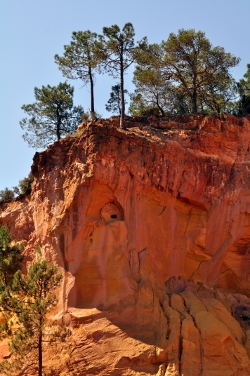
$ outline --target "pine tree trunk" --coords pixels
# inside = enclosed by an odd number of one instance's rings
[[[124,124],[125,108],[124,89],[124,70],[123,51],[123,45],[121,46],[120,59],[120,98],[121,102],[120,109],[121,107],[120,122],[120,128],[123,129],[125,128]]]
[[[192,110],[193,114],[197,114],[198,110],[197,101],[197,93],[195,88],[192,95]]]
[[[91,99],[90,110],[90,116],[92,121],[96,120],[95,119],[95,115],[94,102],[94,84],[92,72],[91,66],[90,65],[88,71],[90,82]]]
[[[198,110],[197,99],[197,71],[196,66],[194,66],[193,79],[193,84],[192,101],[192,112],[195,114],[197,114]]]
[[[156,100],[156,104],[160,112],[163,117],[165,116],[165,112],[164,111],[160,105],[159,103],[158,96],[157,96]]]
[[[61,138],[60,130],[60,126],[58,122],[57,125],[56,132],[57,136],[57,140],[58,142]]]
[[[61,120],[59,112],[59,111],[58,107],[56,111],[57,113],[56,129],[57,142],[58,141],[61,139]]]
[[[119,116],[121,116],[121,87],[119,87],[118,94],[117,102],[117,106],[119,111]]]
[[[42,376],[42,361],[43,363],[42,357],[43,353],[42,355],[42,332],[40,331],[39,330],[38,346],[38,376]]]

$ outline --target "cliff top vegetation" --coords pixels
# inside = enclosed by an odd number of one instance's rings
[[[118,25],[103,28],[103,34],[98,34],[89,30],[83,31],[74,31],[70,42],[64,46],[64,51],[62,55],[55,54],[55,61],[64,77],[70,80],[78,79],[85,85],[90,85],[90,113],[84,113],[83,107],[73,107],[73,88],[65,82],[55,87],[47,86],[40,88],[34,88],[36,103],[21,106],[28,116],[19,122],[24,132],[24,138],[30,145],[43,147],[67,134],[75,131],[77,123],[81,115],[83,119],[92,120],[97,119],[94,97],[94,86],[96,73],[106,73],[112,76],[116,81],[112,88],[106,109],[120,115],[120,127],[125,128],[126,100],[126,95],[130,97],[129,113],[133,116],[148,116],[153,114],[160,117],[173,116],[183,114],[220,114],[227,113],[242,116],[247,115],[250,111],[250,94],[249,65],[245,77],[238,82],[234,81],[231,71],[241,60],[220,46],[213,46],[204,32],[191,29],[181,29],[176,33],[170,33],[169,37],[159,43],[150,43],[146,37],[136,42],[134,26],[130,23],[126,23],[121,29]],[[133,82],[135,86],[135,93],[127,93],[125,86],[126,71],[133,65],[134,75]]]

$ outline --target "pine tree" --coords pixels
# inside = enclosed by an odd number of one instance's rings
[[[244,116],[250,114],[250,64],[248,64],[247,67],[247,71],[244,75],[244,78],[239,81],[238,84],[238,91],[240,96],[239,105],[239,115]]]
[[[64,76],[70,79],[80,79],[85,84],[90,84],[90,111],[91,119],[94,120],[95,118],[94,91],[94,76],[100,65],[106,58],[103,47],[102,37],[88,30],[86,31],[72,32],[72,40],[69,45],[64,45],[64,52],[63,56],[55,55],[55,62],[58,64],[59,68]]]
[[[120,93],[121,93],[119,84],[115,84],[117,85],[112,86],[112,90],[110,94],[110,97],[105,107],[106,107],[106,110],[113,113],[119,113],[117,114],[121,115],[121,102]],[[128,90],[124,90],[124,94],[126,94]],[[126,104],[126,101],[125,102]]]
[[[73,96],[74,88],[66,82],[53,86],[47,85],[40,88],[35,87],[34,91],[36,102],[32,104],[23,105],[22,108],[28,116],[20,121],[21,128],[25,130],[23,137],[31,147],[44,147],[66,135],[75,131],[77,125],[81,122],[83,110],[81,106],[73,107]]]
[[[121,110],[120,121],[120,127],[123,128],[124,126],[125,107],[124,86],[124,76],[126,71],[133,62],[134,61],[134,57],[133,53],[135,45],[134,38],[135,33],[133,25],[127,22],[121,30],[118,25],[113,25],[110,27],[104,27],[103,32],[105,39],[105,49],[107,57],[104,64],[104,69],[115,77],[119,77],[120,81],[120,106]]]
[[[43,342],[52,343],[58,339],[62,340],[70,333],[63,327],[49,327],[47,315],[56,304],[57,302],[55,290],[60,284],[62,276],[58,271],[58,267],[49,263],[45,260],[41,259],[32,263],[26,275],[19,269],[13,274],[11,284],[7,281],[3,283],[2,287],[5,283],[5,290],[1,289],[0,298],[0,306],[5,315],[5,321],[1,326],[1,333],[10,339],[9,347],[12,354],[11,359],[1,363],[0,370],[7,375],[12,374],[14,366],[21,368],[23,361],[25,355],[36,352],[37,366],[37,375],[42,376],[43,358]]]
[[[143,98],[154,106],[158,107],[162,115],[166,112],[175,113],[201,113],[214,112],[219,113],[226,111],[228,103],[234,99],[235,95],[235,84],[228,70],[238,64],[239,59],[229,53],[225,52],[224,48],[218,46],[213,47],[210,42],[206,37],[204,32],[196,31],[192,29],[188,30],[181,29],[177,34],[170,33],[169,38],[160,44],[154,44],[150,45],[144,39],[144,45],[137,55],[136,58],[138,64],[135,71],[134,82],[137,89],[135,94],[141,94]]]

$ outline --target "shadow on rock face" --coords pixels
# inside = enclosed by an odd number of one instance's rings
[[[187,285],[186,281],[182,278],[180,277],[174,276],[165,281],[166,292],[169,294],[179,294],[185,291]]]
[[[250,328],[250,305],[240,304],[233,306],[233,315],[236,319],[236,320],[240,322],[241,326],[244,328]]]
[[[123,220],[124,218],[124,214],[123,210],[121,206],[118,202],[109,202],[104,205],[105,206],[101,209],[100,214],[102,219],[106,222],[108,222],[114,220]]]

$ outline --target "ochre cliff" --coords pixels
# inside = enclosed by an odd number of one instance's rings
[[[25,243],[25,253],[28,261],[32,259],[35,247],[39,244],[45,257],[59,264],[64,272],[64,281],[59,294],[58,314],[74,331],[66,344],[62,345],[60,362],[56,354],[46,353],[45,375],[82,376],[86,375],[229,376],[250,376],[250,137],[250,118],[238,119],[232,116],[220,117],[192,116],[173,121],[155,121],[149,126],[130,118],[125,131],[116,128],[116,119],[98,122],[88,127],[80,134],[57,142],[44,152],[35,155],[32,171],[35,178],[31,195],[1,206],[0,211],[0,224],[7,225],[14,238]]]

